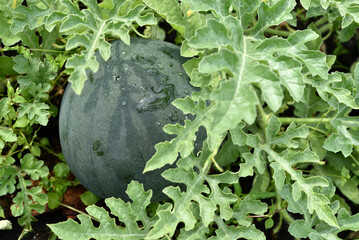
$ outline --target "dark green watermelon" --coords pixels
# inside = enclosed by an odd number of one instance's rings
[[[60,112],[59,126],[61,145],[64,156],[72,171],[77,178],[86,188],[102,198],[114,196],[128,199],[126,194],[127,184],[134,180],[144,183],[145,190],[153,189],[155,200],[163,199],[162,189],[170,184],[160,175],[164,169],[142,174],[146,162],[155,152],[155,144],[173,138],[162,131],[163,126],[170,123],[182,123],[187,117],[170,103],[175,99],[184,97],[193,91],[193,87],[189,84],[189,80],[181,65],[186,61],[180,55],[180,48],[167,42],[137,38],[132,38],[130,47],[119,40],[112,42],[110,59],[106,62],[97,55],[97,59],[100,67],[97,73],[89,73],[89,79],[86,83],[80,95],[76,95],[69,84],[63,96]]]

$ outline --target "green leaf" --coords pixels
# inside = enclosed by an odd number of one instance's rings
[[[317,93],[313,87],[309,86],[308,86],[304,89],[304,93],[301,102],[295,103],[294,106],[295,108],[294,113],[296,116],[305,118],[312,117],[316,116],[319,113],[324,113],[329,106],[328,103],[318,96]]]
[[[2,98],[0,101],[0,123],[4,117],[9,113],[11,108],[9,102],[9,98]]]
[[[340,151],[342,152],[344,156],[349,156],[351,153],[353,149],[353,146],[350,140],[343,135],[340,135],[336,133],[332,133],[329,138],[327,138],[323,146],[326,150],[331,151],[336,153]]]
[[[188,231],[182,228],[179,236],[178,239],[184,240],[189,239],[204,240],[208,239],[206,235],[207,233],[208,235],[209,228],[202,224],[199,224],[192,229]]]
[[[333,212],[328,205],[330,202],[328,198],[314,189],[317,186],[324,187],[328,186],[328,181],[320,176],[303,178],[301,171],[295,170],[291,166],[298,163],[315,162],[319,161],[316,155],[308,150],[294,153],[286,149],[284,153],[278,154],[268,147],[264,147],[265,151],[269,154],[269,159],[272,163],[270,165],[274,170],[273,178],[275,179],[276,186],[279,190],[283,187],[285,178],[286,177],[285,173],[289,174],[294,182],[292,192],[294,200],[297,201],[301,196],[301,192],[304,192],[307,196],[307,206],[311,214],[314,210],[320,219],[332,226],[338,227],[338,224]]]
[[[201,11],[208,11],[212,10],[216,12],[218,14],[223,17],[227,16],[230,14],[229,10],[231,5],[237,5],[239,1],[237,0],[222,0],[206,1],[202,1],[202,2],[194,0],[184,0],[183,2],[189,3],[191,6],[191,10],[196,12]]]
[[[308,223],[303,220],[296,220],[295,222],[291,223],[288,229],[289,233],[293,236],[297,238],[305,238],[309,236],[311,234],[309,233],[315,232],[309,225],[308,227]]]
[[[270,183],[271,179],[268,170],[265,170],[264,173],[260,174],[256,174],[255,178],[254,178],[252,187],[250,191],[251,196],[253,197],[254,193],[255,194],[265,193]]]
[[[183,36],[185,30],[186,22],[182,14],[183,14],[182,10],[178,2],[174,0],[144,0],[143,2],[148,6],[153,9],[160,15],[176,30]]]
[[[33,145],[30,147],[30,151],[32,155],[33,154],[35,157],[39,157],[41,154],[41,150],[39,146],[37,145]]]
[[[0,38],[3,43],[5,46],[9,46],[12,45],[21,40],[21,35],[19,34],[16,35],[12,34],[11,30],[10,29],[11,24],[8,20],[4,15],[0,14],[0,23],[2,27],[2,31],[0,31]],[[10,6],[9,9],[11,9]],[[10,11],[12,10],[7,10]],[[10,3],[9,1],[8,3]]]
[[[229,138],[221,147],[221,149],[217,155],[216,157],[216,161],[219,166],[225,166],[231,163],[231,162],[235,162],[239,156],[239,147],[232,142],[231,138]]]
[[[282,85],[286,87],[293,99],[298,102],[302,97],[304,92],[305,86],[303,79],[303,76],[301,72],[301,65],[299,61],[293,58],[285,56],[281,56],[277,58],[269,58],[268,61],[271,67],[278,72],[280,79]]]
[[[222,219],[218,218],[216,218],[216,222],[218,226],[218,230],[214,231],[216,232],[216,236],[213,236],[208,239],[213,240],[220,240],[224,239],[228,240],[242,238],[254,240],[264,240],[265,238],[265,234],[257,229],[256,229],[254,225],[250,225],[249,227],[242,227],[228,226],[224,223]]]
[[[120,199],[110,198],[106,199],[105,202],[109,209],[112,215],[116,216],[120,222],[124,223],[125,227],[121,227],[117,226],[115,219],[109,215],[109,212],[102,208],[92,205],[86,208],[86,211],[93,217],[100,221],[101,223],[99,227],[95,227],[88,215],[78,215],[78,218],[81,224],[78,223],[71,219],[65,222],[48,225],[53,232],[61,239],[73,239],[75,238],[80,240],[99,239],[144,239],[148,231],[153,225],[153,220],[148,217],[146,212],[146,208],[149,204],[152,193],[151,191],[145,192],[142,185],[137,182],[132,181],[128,186],[127,193],[133,202],[124,202]],[[138,222],[142,222],[144,226],[139,226]]]
[[[337,130],[337,133],[332,134],[324,143],[323,147],[329,151],[336,152],[341,151],[345,157],[349,156],[352,151],[352,147],[359,145],[359,139],[357,127],[359,123],[359,117],[352,117],[347,114],[352,110],[344,105],[341,105],[338,110],[338,112],[331,122],[332,126]]]
[[[192,121],[186,119],[184,127],[178,124],[174,125],[166,125],[163,130],[169,134],[175,134],[178,136],[170,141],[166,141],[155,145],[156,152],[151,159],[147,161],[144,172],[151,171],[155,169],[159,168],[167,164],[172,164],[177,158],[179,153],[184,158],[189,156],[194,149],[194,141],[197,139],[195,134],[198,130],[200,126],[204,125],[209,130],[208,122],[210,117],[213,110],[212,106],[207,107],[204,101],[200,100],[196,106],[195,102],[191,98],[187,97],[186,98],[173,101],[173,105],[182,110],[185,115],[189,113],[198,116]]]
[[[275,136],[278,134],[281,125],[279,120],[273,115],[272,116],[269,120],[268,127],[266,128],[267,138],[267,143],[269,144],[284,145],[288,147],[289,148],[297,148],[298,146],[298,142],[292,139],[301,138],[306,138],[308,135],[308,128],[306,125],[302,125],[298,127],[293,123],[290,124],[284,133],[278,136]]]
[[[15,64],[12,57],[2,56],[0,56],[0,76],[7,76],[14,75],[18,74],[13,70],[14,63]]]
[[[270,218],[266,220],[265,223],[265,228],[268,229],[272,228],[274,226],[274,222],[272,218]]]
[[[54,79],[56,75],[54,69],[46,58],[43,62],[39,58],[29,57],[28,58],[22,55],[17,55],[14,59],[15,64],[13,69],[19,73],[24,75],[17,78],[22,90],[29,89],[32,83],[36,86],[39,84],[43,85],[48,84]]]
[[[29,119],[25,116],[21,116],[23,117],[18,118],[14,124],[13,127],[16,128],[24,128],[30,123]]]
[[[106,60],[110,57],[110,44],[105,40],[105,36],[109,34],[115,37],[119,38],[127,44],[130,44],[129,32],[132,23],[137,22],[140,26],[147,25],[154,25],[157,21],[152,14],[141,15],[146,6],[137,1],[127,0],[113,6],[109,13],[108,17],[104,16],[96,1],[92,0],[81,1],[86,5],[81,11],[70,2],[66,1],[60,2],[65,6],[71,6],[72,13],[63,18],[61,23],[60,32],[66,34],[71,33],[66,45],[67,50],[79,47],[83,48],[80,54],[75,54],[67,60],[66,67],[72,71],[71,75],[69,79],[75,92],[79,95],[87,78],[86,72],[88,68],[93,72],[98,71],[98,63],[94,54],[97,49],[104,60]]]
[[[39,213],[43,213],[45,210],[45,205],[48,201],[47,195],[42,192],[42,187],[32,187],[32,188],[20,191],[13,200],[14,205],[11,205],[11,212],[13,216],[17,217],[22,216],[18,219],[19,225],[23,226],[28,225],[34,220],[35,220],[32,214],[33,209]],[[27,187],[32,183],[26,183]],[[25,181],[23,179],[19,181]]]
[[[0,196],[3,196],[9,193],[10,194],[14,193],[16,189],[16,174],[17,174],[16,170],[9,165],[3,165],[5,166],[0,166]]]
[[[206,227],[213,219],[217,205],[219,206],[220,212],[220,216],[225,219],[230,219],[233,213],[230,206],[238,198],[230,192],[228,188],[221,189],[219,184],[232,184],[238,181],[238,175],[231,172],[227,172],[220,174],[212,175],[208,175],[202,170],[206,162],[211,160],[211,153],[208,149],[208,145],[205,144],[200,157],[189,156],[178,161],[178,168],[166,170],[162,175],[167,180],[177,183],[183,183],[186,187],[186,191],[183,191],[178,187],[169,186],[162,191],[171,198],[174,203],[173,208],[161,210],[157,214],[159,218],[147,237],[148,239],[159,238],[167,234],[172,236],[177,226],[180,222],[184,222],[186,231],[193,229],[195,227],[196,221],[190,207],[194,201],[198,205],[200,218]],[[209,197],[202,195],[207,193]],[[208,186],[204,184],[204,181],[207,182]],[[193,169],[194,165],[198,171]]]
[[[329,67],[326,61],[326,55],[318,50],[307,50],[304,44],[318,37],[318,36],[313,30],[307,30],[302,32],[296,32],[290,35],[286,40],[278,37],[274,37],[263,40],[256,48],[256,51],[261,55],[257,56],[265,60],[268,58],[272,58],[273,54],[275,53],[293,58],[300,61],[310,72],[314,76],[319,76],[324,79],[328,79],[328,75]]]
[[[316,170],[317,169],[321,172],[326,173],[327,176],[330,177],[333,182],[341,192],[344,196],[345,196],[351,201],[356,204],[359,204],[359,189],[358,187],[359,183],[353,178],[345,179],[345,181],[340,177],[341,175],[341,170],[345,168],[344,166],[342,169],[337,168],[340,166],[335,165],[333,166],[330,162],[330,165],[320,166],[316,166]]]
[[[70,172],[70,169],[67,163],[58,163],[54,166],[54,170],[53,168],[56,177],[63,178],[68,176]]]
[[[245,29],[252,23],[253,15],[260,5],[262,1],[260,0],[241,0],[240,2],[239,0],[239,5],[238,9],[240,13],[240,18],[242,25],[242,29]]]
[[[289,184],[285,184],[279,191],[280,194],[282,198],[286,200],[288,202],[288,206],[287,210],[293,213],[298,213],[304,215],[305,218],[310,218],[310,214],[308,209],[306,205],[307,199],[308,198],[304,195],[301,196],[298,200],[294,200],[292,192],[293,190],[291,185]]]
[[[241,200],[239,205],[238,206],[234,211],[233,217],[237,220],[238,224],[242,226],[249,227],[252,223],[252,222],[251,218],[248,218],[247,215],[250,214],[258,215],[262,215],[267,211],[268,207],[268,205],[258,200],[254,200],[249,196],[248,196]]]
[[[8,142],[13,142],[17,141],[17,137],[15,133],[14,133],[12,129],[8,128],[7,128],[0,126],[0,136],[3,141]]]
[[[213,93],[212,98],[218,101],[218,104],[216,105],[216,109],[213,114],[214,116],[212,127],[211,127],[213,132],[220,133],[226,129],[230,129],[234,127],[242,120],[243,120],[250,124],[254,122],[256,115],[256,105],[260,103],[255,92],[252,86],[247,84],[239,84],[233,79],[231,79],[226,82],[222,84],[221,88],[217,91]]]
[[[202,28],[197,30],[194,36],[188,42],[189,46],[200,49],[203,48],[210,48],[208,49],[215,48],[225,46],[229,43],[230,39],[230,31],[221,23],[217,20],[213,19],[208,19],[205,26]]]
[[[256,38],[261,37],[262,34],[264,30],[268,27],[273,25],[277,25],[284,21],[292,19],[292,15],[290,13],[291,10],[295,7],[296,3],[294,0],[279,0],[272,6],[268,6],[268,4],[264,2],[263,1],[258,9],[258,21],[253,27],[251,31],[251,35]]]
[[[358,109],[359,107],[356,103],[352,91],[353,86],[352,83],[352,79],[343,74],[336,72],[330,74],[328,80],[322,79],[308,79],[311,85],[317,88],[318,93],[326,102],[329,99],[328,94],[333,95],[339,103],[342,103],[354,109]]]
[[[19,105],[21,106],[18,110],[19,113],[18,116],[20,118],[26,115],[27,116],[29,120],[33,120],[37,123],[42,124],[40,125],[46,126],[48,122],[48,117],[50,116],[50,112],[48,111],[49,107],[48,105],[42,102],[36,103],[38,102],[35,102],[31,103],[23,103]]]
[[[20,159],[21,166],[21,170],[27,174],[31,176],[31,179],[36,180],[40,179],[38,178],[43,178],[47,176],[49,172],[47,166],[44,166],[44,162],[42,161],[37,160],[33,155],[28,153],[24,157]]]
[[[93,193],[89,191],[87,191],[81,195],[80,196],[82,202],[87,206],[95,204],[100,200],[102,199]]]

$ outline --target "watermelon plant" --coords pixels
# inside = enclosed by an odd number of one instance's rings
[[[60,134],[64,154],[74,174],[89,189],[106,198],[101,204],[88,206],[77,218],[48,225],[52,232],[60,239],[320,239],[356,239],[359,231],[359,166],[358,97],[359,81],[358,46],[359,2],[351,0],[211,0],[79,0],[0,1],[0,19],[4,30],[0,31],[2,59],[0,75],[7,85],[1,89],[3,95],[0,104],[0,147],[2,154],[0,165],[0,194],[11,199],[11,212],[27,230],[31,230],[34,212],[43,212],[47,202],[55,196],[57,205],[61,202],[63,191],[52,191],[53,178],[69,183],[68,174],[52,174],[53,165],[37,160],[47,150],[57,157],[54,161],[64,168],[61,156],[37,138],[37,129],[46,127],[56,114],[56,107],[50,102],[63,95],[65,82],[69,83],[63,99]],[[180,119],[172,121],[164,118],[176,111]],[[172,44],[179,45],[176,55],[166,48],[176,49]],[[151,133],[140,134],[142,128]],[[171,71],[171,62],[177,70]],[[9,228],[8,222],[4,222],[4,228]]]

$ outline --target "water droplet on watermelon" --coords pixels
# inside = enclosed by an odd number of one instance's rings
[[[158,66],[158,68],[162,70],[163,69],[163,65],[159,63]]]
[[[107,65],[106,68],[109,69],[110,67],[110,65]]]
[[[147,68],[145,71],[147,74],[157,76],[159,75],[159,73],[158,69],[154,68]]]
[[[122,105],[125,106],[126,106],[127,102],[126,101],[122,101]]]
[[[128,67],[125,67],[125,71],[129,70],[128,69]]]
[[[147,93],[149,96],[144,97],[140,100],[136,108],[137,111],[141,113],[141,112],[148,111],[154,111],[159,109],[163,109],[168,106],[168,105],[174,98],[174,85],[170,84],[163,84],[158,88],[151,87],[149,92],[148,90]]]
[[[181,72],[178,73],[180,77],[181,76],[184,74]]]
[[[121,76],[119,75],[113,75],[113,80],[118,81],[120,81]]]
[[[124,51],[123,50],[122,55],[125,55],[127,53]]]
[[[138,153],[138,157],[142,157],[142,154],[140,153]]]
[[[156,123],[159,127],[161,124],[158,120]]]

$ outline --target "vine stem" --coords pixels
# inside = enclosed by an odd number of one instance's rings
[[[292,33],[289,31],[279,30],[271,28],[268,28],[264,30],[264,32],[269,34],[274,35],[285,37],[287,37]]]
[[[80,214],[83,214],[90,217],[92,219],[98,222],[100,222],[100,220],[88,214],[73,207],[69,205],[63,203],[59,203],[61,204],[59,205],[67,208]]]
[[[43,49],[28,48],[26,48],[27,50],[34,51],[46,52],[59,53],[63,53],[67,51],[61,50],[57,50]]]
[[[282,208],[277,210],[271,213],[260,215],[251,215],[245,216],[248,218],[262,218],[266,217],[268,218],[273,215],[281,211],[286,209],[288,207],[284,207]]]
[[[282,203],[282,199],[279,193],[277,188],[275,189],[276,193],[276,208],[281,210],[279,211],[278,211],[281,216],[288,224],[289,225],[295,221],[289,214],[285,207],[283,210]],[[281,224],[279,224],[274,231],[274,233],[278,232],[281,226]]]
[[[331,118],[297,118],[283,117],[279,117],[278,120],[283,124],[290,124],[291,122],[298,123],[307,123],[311,124],[318,123],[325,124],[323,123],[328,123],[333,119]]]
[[[143,38],[149,38],[152,36],[150,35],[145,35],[137,31],[137,30],[131,23],[131,27],[134,32],[139,36]]]
[[[15,151],[18,146],[18,142],[15,142],[10,149],[6,156],[9,157],[7,156],[12,156],[13,155]]]

